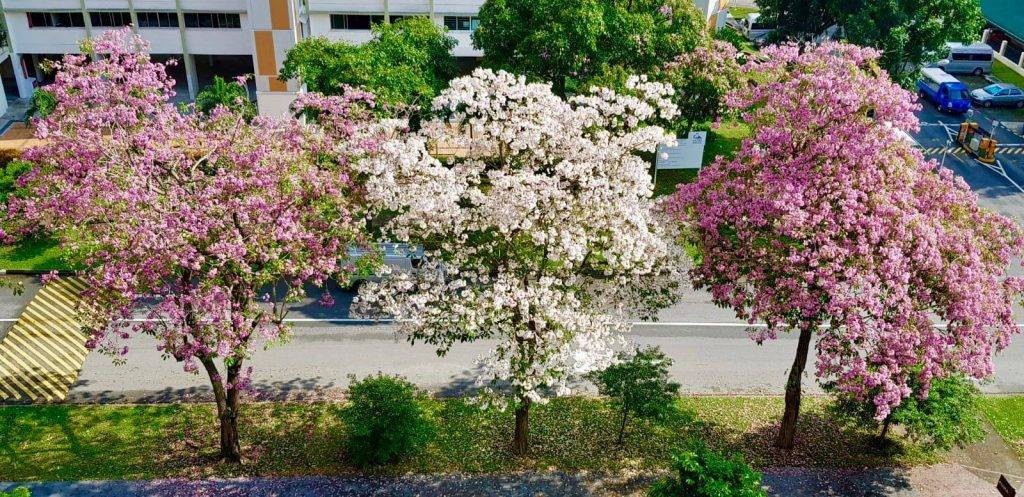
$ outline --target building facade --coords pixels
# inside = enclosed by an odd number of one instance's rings
[[[301,39],[312,36],[325,36],[331,39],[364,42],[370,38],[372,24],[408,16],[427,16],[439,25],[446,26],[458,43],[452,52],[455,57],[478,58],[483,54],[472,47],[471,34],[479,22],[477,14],[484,0],[0,0],[0,6],[7,31],[7,45],[0,53],[0,78],[6,95],[29,98],[35,86],[45,84],[51,76],[45,69],[46,61],[77,51],[80,40],[110,30],[130,25],[150,43],[154,58],[175,59],[179,63],[170,69],[177,82],[179,95],[191,98],[215,76],[229,77],[255,73],[254,88],[261,113],[277,114],[285,111],[299,89],[296,81],[280,81],[277,76],[287,51]],[[711,26],[721,25],[728,0],[695,0]]]

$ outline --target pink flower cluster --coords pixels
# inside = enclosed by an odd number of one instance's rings
[[[967,185],[902,141],[893,129],[916,130],[915,99],[877,68],[877,51],[843,44],[828,44],[803,51],[795,45],[770,47],[743,69],[765,83],[736,91],[727,100],[756,131],[733,160],[722,158],[701,172],[695,183],[682,186],[670,201],[673,212],[685,223],[703,258],[691,273],[696,286],[710,289],[716,303],[733,308],[739,317],[769,325],[754,335],[758,341],[775,338],[778,329],[817,329],[817,377],[834,385],[840,394],[874,402],[879,420],[911,394],[926,395],[931,379],[959,371],[980,379],[992,373],[992,352],[1004,347],[1018,330],[1011,318],[1011,306],[1021,289],[1021,281],[1004,274],[1008,263],[1022,254],[1022,231],[1009,219],[982,209]],[[907,383],[915,374],[925,389],[912,393]]]

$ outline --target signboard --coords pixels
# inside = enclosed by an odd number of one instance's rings
[[[690,132],[689,137],[677,139],[675,146],[660,145],[657,152],[656,169],[662,170],[673,169],[699,169],[702,163],[707,137],[707,131]]]
[[[1002,497],[1015,497],[1017,494],[1017,492],[1007,479],[1001,474],[996,488],[1000,493]]]

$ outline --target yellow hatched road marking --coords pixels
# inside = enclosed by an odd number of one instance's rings
[[[18,320],[13,324],[7,335],[0,343],[0,401],[15,402],[50,402],[64,400],[77,378],[88,352],[85,346],[86,337],[81,331],[81,326],[77,313],[80,292],[85,289],[85,283],[76,278],[65,278],[46,285],[33,297]]]

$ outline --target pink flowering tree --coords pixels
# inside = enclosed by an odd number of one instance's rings
[[[126,355],[125,340],[138,333],[154,336],[164,356],[181,362],[187,372],[204,372],[210,379],[221,429],[220,455],[229,462],[241,460],[238,431],[239,395],[250,383],[249,357],[256,345],[284,341],[291,331],[284,321],[289,304],[302,298],[305,284],[322,285],[332,276],[346,277],[355,267],[346,257],[348,246],[363,242],[361,195],[350,174],[352,163],[377,145],[366,119],[373,101],[363,94],[328,98],[308,97],[302,102],[325,126],[304,124],[294,119],[246,121],[245,116],[220,106],[208,115],[180,112],[170,101],[173,84],[163,65],[150,60],[145,41],[123,29],[84,44],[85,55],[68,55],[57,65],[56,80],[49,88],[58,103],[52,113],[35,123],[43,144],[25,153],[37,166],[22,181],[31,194],[11,201],[7,218],[9,234],[38,228],[53,233],[84,268],[88,288],[80,311],[89,335],[88,348]]]
[[[878,51],[849,45],[827,44],[802,51],[795,45],[771,46],[743,69],[766,83],[733,93],[728,101],[756,131],[733,160],[721,159],[701,172],[695,184],[683,185],[669,202],[703,256],[691,273],[695,286],[709,289],[716,303],[733,308],[739,317],[768,325],[751,333],[758,342],[775,338],[779,330],[799,332],[797,351],[786,387],[785,410],[777,445],[787,450],[793,446],[800,403],[801,383],[813,336],[817,335],[817,376],[846,398],[873,403],[880,422],[909,395],[927,396],[931,379],[959,373],[982,379],[992,372],[991,354],[1006,346],[1017,329],[1011,317],[1011,305],[1021,289],[1019,280],[1005,276],[1008,263],[1021,254],[1022,231],[1009,219],[980,208],[968,186],[899,138],[893,130],[916,131],[915,97],[892,82],[877,66]],[[910,384],[922,386],[913,393]]]
[[[637,155],[671,139],[661,128],[645,126],[644,121],[674,116],[670,86],[634,78],[628,86],[638,96],[624,96],[605,90],[566,101],[552,93],[550,84],[527,84],[524,77],[479,69],[470,76],[457,79],[432,102],[438,117],[424,122],[419,133],[383,144],[381,155],[359,164],[366,171],[368,202],[392,215],[384,229],[393,239],[424,246],[426,260],[417,272],[394,274],[377,283],[364,283],[353,309],[356,313],[398,317],[403,333],[437,346],[442,354],[456,343],[491,338],[497,345],[481,362],[480,386],[493,387],[491,399],[515,409],[514,453],[528,452],[529,408],[549,396],[569,393],[572,379],[612,364],[618,344],[631,319],[652,317],[655,311],[674,302],[686,269],[679,266],[684,258],[653,205],[648,163]],[[430,152],[434,145],[453,154],[442,158]]]

